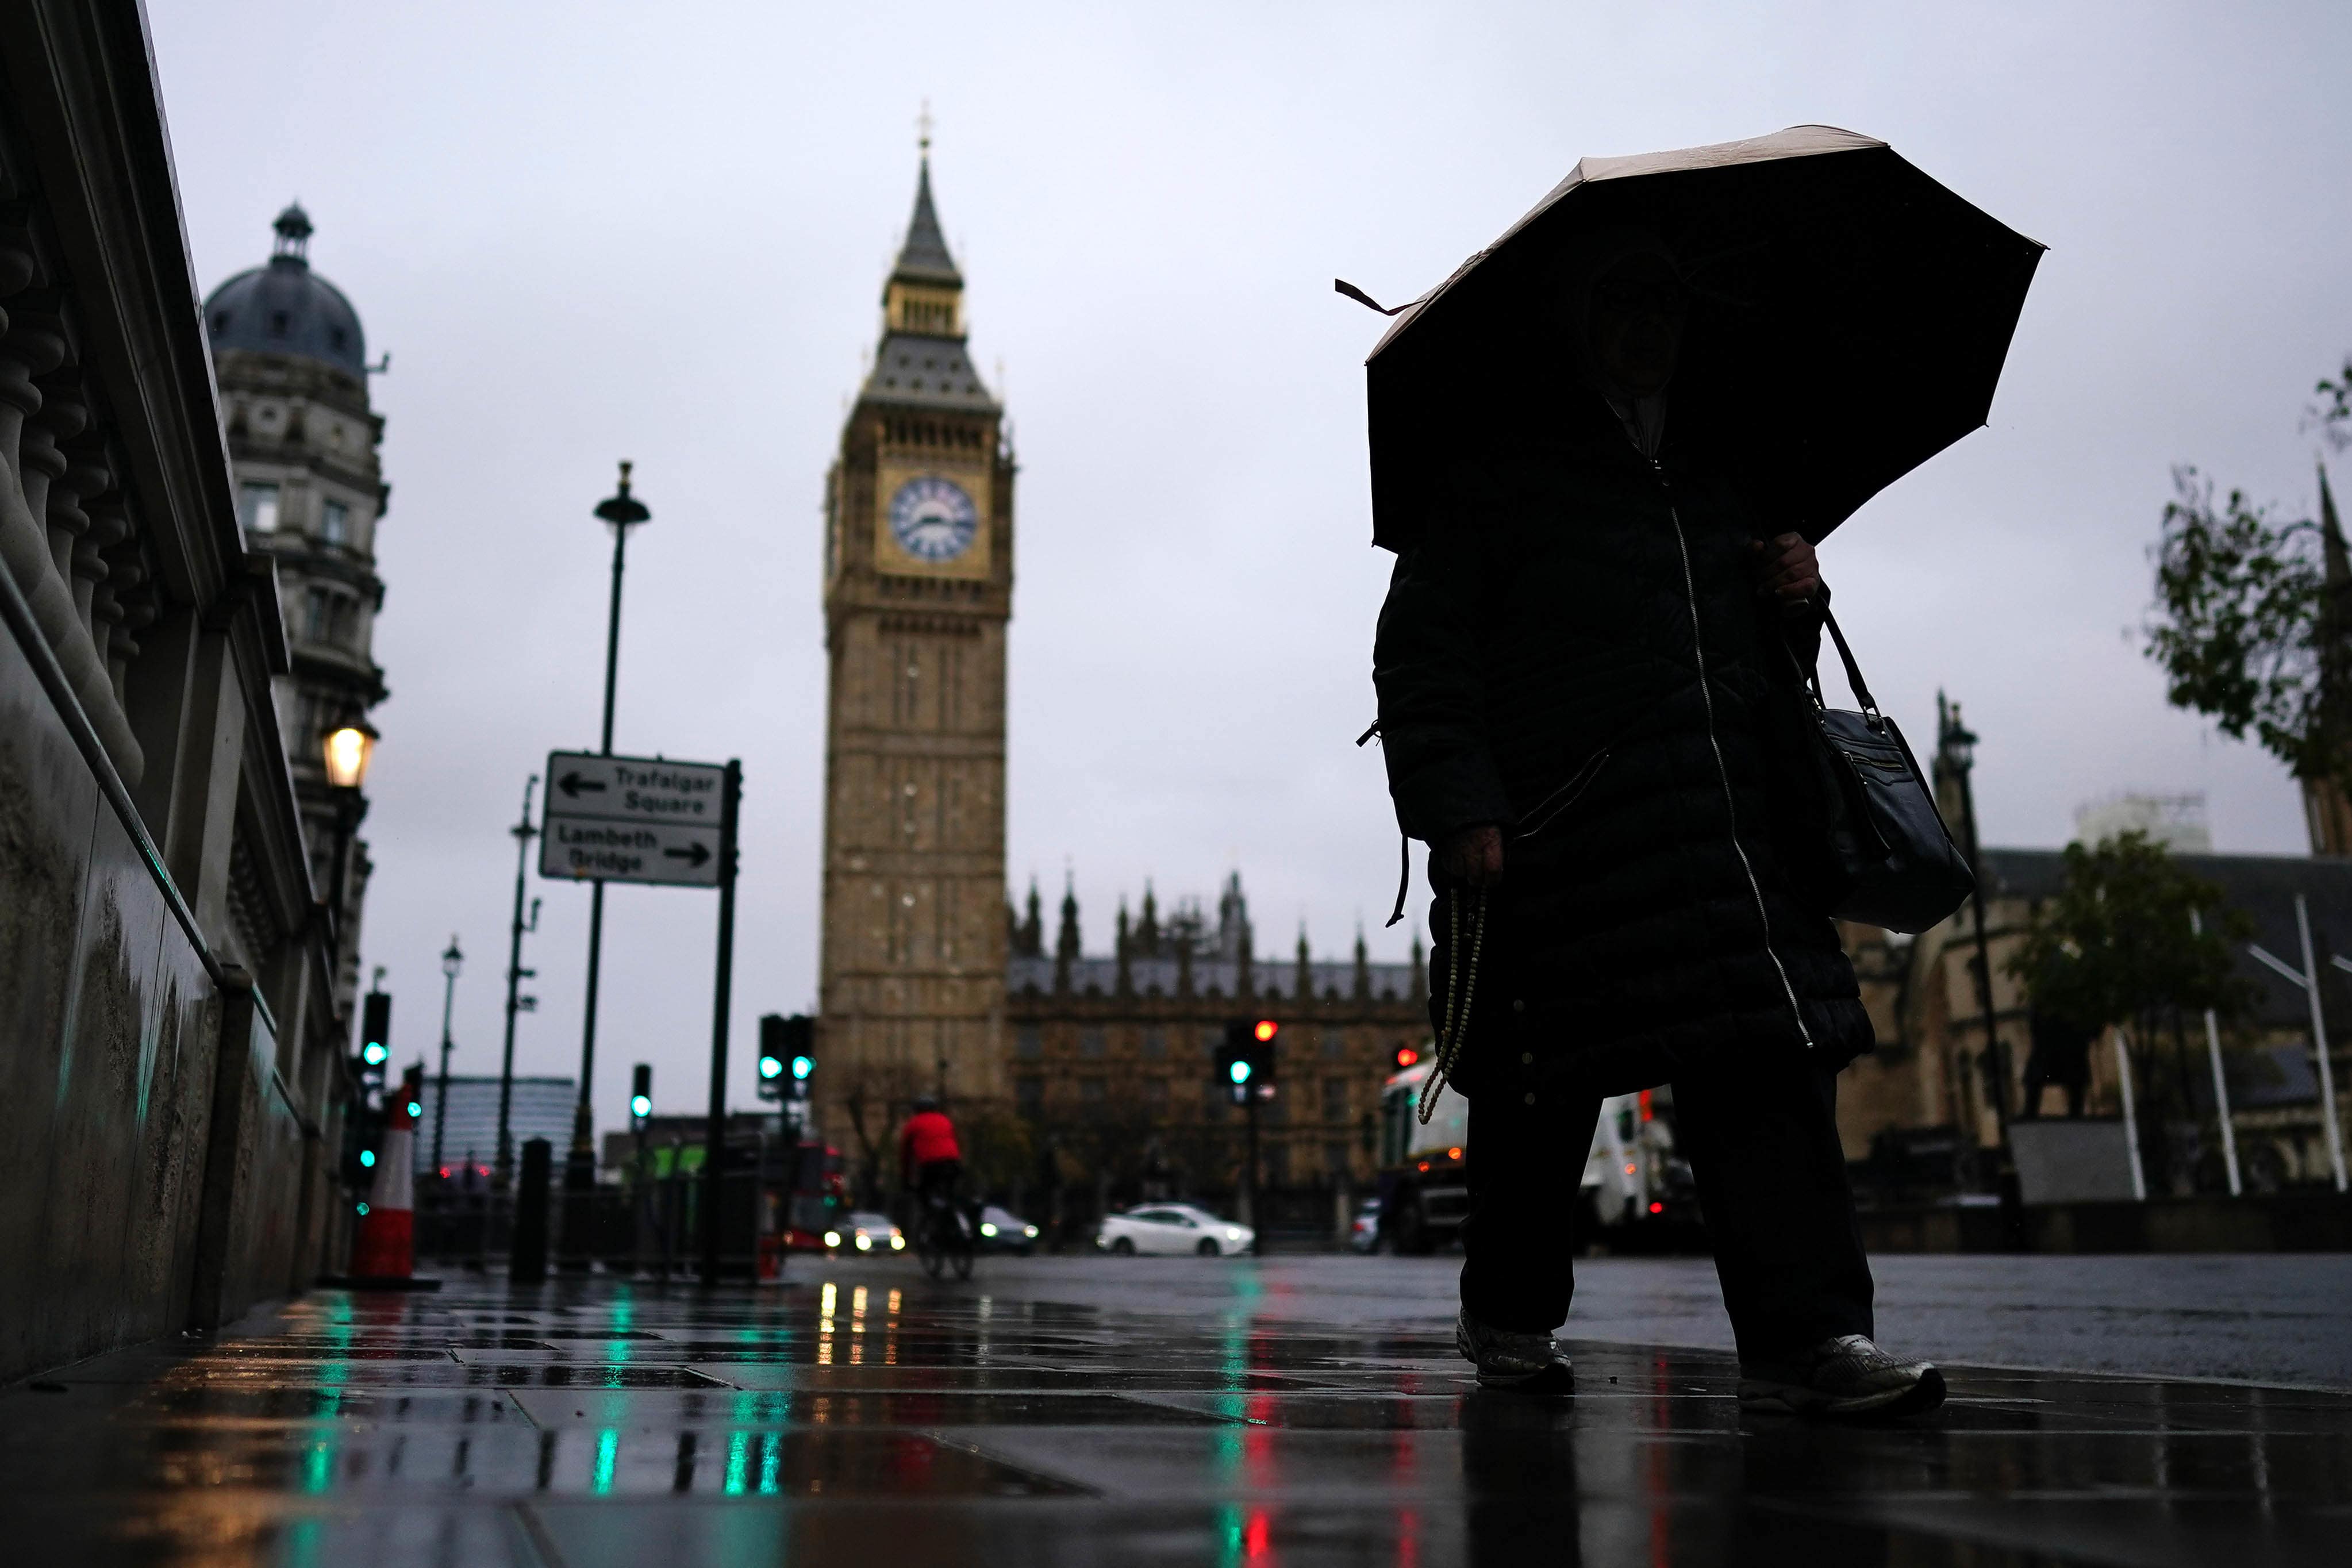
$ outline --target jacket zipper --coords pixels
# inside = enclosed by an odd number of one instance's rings
[[[1733,791],[1716,731],[1712,694],[1704,649],[1704,640],[1686,540],[1663,464],[1655,458],[1647,459],[1665,498],[1675,536],[1683,571],[1709,742],[1724,794],[1733,845],[1754,900],[1762,930],[1766,952],[1778,975],[1802,1046],[1811,1050],[1816,1044],[1807,1027],[1786,971],[1771,944],[1769,914],[1750,861],[1739,838]]]

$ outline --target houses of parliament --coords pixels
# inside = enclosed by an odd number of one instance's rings
[[[824,595],[828,668],[818,1041],[818,1113],[824,1136],[843,1148],[876,1148],[922,1092],[976,1120],[1010,1112],[1066,1145],[1096,1145],[1089,1169],[1129,1162],[1200,1185],[1223,1186],[1239,1150],[1234,1114],[1212,1079],[1223,1019],[1250,1012],[1282,1023],[1281,1086],[1267,1121],[1265,1168],[1273,1184],[1370,1176],[1378,1093],[1401,1046],[1418,1047],[1427,1030],[1423,963],[1371,964],[1359,937],[1352,960],[1317,962],[1302,931],[1290,955],[1259,954],[1238,875],[1226,883],[1213,922],[1193,905],[1162,912],[1147,889],[1133,917],[1123,906],[1110,954],[1084,953],[1076,897],[1065,890],[1050,946],[1034,886],[1024,912],[1008,908],[1005,847],[1006,632],[1013,604],[1016,460],[1000,403],[971,363],[961,278],[939,223],[926,149],[906,236],[883,289],[881,336],[867,376],[845,420],[825,488]]]

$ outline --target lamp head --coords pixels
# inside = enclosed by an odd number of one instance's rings
[[[594,507],[593,514],[616,530],[623,530],[649,521],[651,514],[649,509],[632,496],[630,475],[634,464],[624,459],[619,465],[619,479],[616,493]]]
[[[1939,751],[1948,766],[1958,772],[1967,773],[1972,766],[1974,747],[1979,738],[1961,722],[1959,704],[1954,702],[1949,708],[1939,742]]]
[[[453,980],[457,977],[461,970],[464,956],[459,947],[457,936],[454,932],[451,942],[441,957],[441,965],[444,974]]]
[[[336,725],[321,734],[323,763],[330,784],[338,789],[357,790],[362,785],[372,757],[372,752],[378,734],[361,718]]]

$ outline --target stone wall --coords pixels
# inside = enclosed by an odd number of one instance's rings
[[[229,1278],[212,1314],[287,1290],[296,1271],[294,1214],[283,1196],[300,1192],[307,1144],[279,1089],[277,1114],[257,1118],[215,1151],[215,1071],[227,1010],[197,944],[83,760],[15,636],[0,636],[0,1102],[17,1110],[0,1145],[0,1382],[113,1346],[173,1331],[188,1323],[200,1257],[208,1241]],[[244,1194],[233,1229],[207,1237],[202,1221],[208,1171],[215,1184]],[[247,994],[235,1019],[252,1030],[264,1015]],[[257,1047],[262,1068],[273,1079],[274,1043]]]
[[[121,1344],[215,1321],[307,1283],[338,1244],[347,1211],[330,1159],[352,1089],[330,982],[333,929],[317,900],[269,687],[289,661],[268,563],[247,554],[240,533],[145,28],[136,0],[21,0],[0,8],[0,1382]]]

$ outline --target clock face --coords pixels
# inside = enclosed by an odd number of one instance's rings
[[[910,479],[898,489],[888,503],[888,522],[895,540],[909,554],[924,562],[945,563],[961,556],[971,546],[979,522],[976,504],[964,489],[950,480],[934,476]]]

